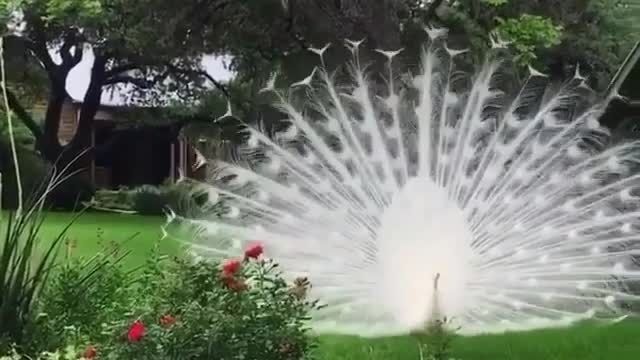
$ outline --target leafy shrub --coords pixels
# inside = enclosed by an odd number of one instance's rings
[[[137,189],[136,188],[132,194],[133,209],[143,215],[156,215],[161,214],[170,206],[173,199],[170,197],[176,193],[167,190],[163,191],[161,188],[149,185],[143,185]]]
[[[156,289],[156,296],[148,297],[137,303],[129,317],[112,325],[112,342],[103,345],[103,350],[117,358],[156,359],[174,358],[178,355],[185,359],[235,358],[258,359],[301,359],[310,351],[311,343],[304,330],[308,310],[314,305],[294,296],[285,282],[274,273],[276,266],[270,262],[249,263],[245,261],[235,280],[221,277],[217,268],[208,263],[184,261],[174,264],[173,270],[165,278],[154,277],[147,285],[149,290]],[[144,337],[138,340],[140,326],[144,326]],[[128,333],[128,339],[121,336]]]
[[[78,349],[74,346],[68,346],[63,349],[50,352],[43,352],[35,356],[29,356],[21,354],[19,350],[14,347],[6,356],[0,356],[0,360],[80,360],[87,360],[95,358],[90,351],[90,349],[87,349],[83,352]]]
[[[133,209],[144,215],[154,215],[161,214],[168,209],[170,209],[177,214],[185,216],[191,216],[196,215],[202,212],[207,204],[208,195],[197,188],[195,185],[188,182],[181,182],[173,184],[164,184],[158,187],[146,185],[134,190],[132,196]]]
[[[433,281],[434,290],[431,314],[423,329],[413,332],[413,335],[417,337],[420,354],[420,359],[431,360],[453,360],[451,357],[451,343],[454,337],[454,333],[450,328],[453,323],[451,318],[441,315],[441,311],[438,288],[438,282],[440,278],[440,273],[437,273]]]
[[[126,273],[116,266],[97,266],[88,281],[79,286],[78,282],[86,278],[87,268],[83,262],[72,262],[64,266],[55,276],[50,287],[43,294],[38,309],[42,312],[30,351],[31,354],[70,348],[77,349],[79,357],[85,349],[94,350],[101,359],[265,359],[282,360],[307,358],[315,344],[305,329],[309,311],[317,307],[317,302],[305,299],[307,284],[303,279],[289,285],[277,271],[278,266],[270,260],[258,259],[263,248],[255,246],[248,250],[244,259],[229,261],[223,264],[186,258],[161,259],[156,256],[146,264],[141,272]]]
[[[120,265],[123,256],[116,247],[107,248],[88,259],[69,257],[56,271],[44,290],[37,304],[38,313],[27,333],[29,337],[25,341],[32,352],[54,351],[63,347],[68,342],[76,342],[99,337],[102,325],[126,311],[130,297],[129,277]],[[67,243],[68,248],[74,244]]]
[[[442,319],[437,319],[428,325],[424,333],[418,336],[421,359],[430,360],[452,360],[451,353],[452,349],[451,344],[454,338],[454,333],[445,327],[450,324],[452,320],[445,317]]]
[[[22,213],[12,213],[7,217],[1,217],[0,226],[4,232],[4,239],[0,245],[0,351],[5,351],[10,343],[21,343],[26,328],[32,316],[32,306],[36,297],[47,280],[51,269],[55,262],[58,248],[70,224],[43,249],[38,248],[41,225],[44,220],[44,213],[40,209],[40,203],[36,202],[24,208]],[[38,254],[38,250],[45,251]]]
[[[497,18],[498,25],[496,31],[508,41],[512,42],[515,49],[517,62],[522,65],[527,65],[537,58],[535,51],[538,48],[548,48],[560,44],[563,29],[561,25],[556,25],[551,19],[540,16],[527,14],[523,14],[518,18],[513,18],[507,19]]]
[[[191,217],[198,216],[210,210],[209,198],[208,194],[196,185],[187,181],[183,181],[178,183],[166,183],[160,186],[144,185],[134,189],[104,190],[97,191],[93,201],[94,207],[101,209],[120,211],[134,211],[143,215],[161,215],[169,209],[179,215]]]

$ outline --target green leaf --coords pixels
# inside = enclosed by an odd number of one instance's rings
[[[536,15],[522,14],[520,17],[507,19],[497,18],[496,20],[498,24],[496,30],[504,40],[510,41],[511,45],[516,51],[516,57],[521,65],[525,65],[530,64],[536,57],[535,52],[539,49],[546,49],[561,43],[563,27],[554,23],[552,19]]]

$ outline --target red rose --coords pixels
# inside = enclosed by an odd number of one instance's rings
[[[245,258],[252,258],[256,259],[262,254],[264,250],[262,244],[259,242],[254,242],[253,244],[249,245],[245,251]]]
[[[231,259],[224,262],[223,267],[223,275],[226,276],[232,276],[236,273],[237,273],[241,266],[241,262],[239,260]]]
[[[164,315],[160,317],[160,324],[166,327],[168,327],[173,325],[176,323],[176,319],[174,316],[170,315]]]
[[[131,326],[128,332],[128,340],[131,342],[138,342],[143,338],[145,333],[145,329],[144,325],[140,320],[136,320]]]
[[[96,348],[92,346],[88,346],[83,355],[83,358],[88,359],[93,359],[97,356],[97,352]]]

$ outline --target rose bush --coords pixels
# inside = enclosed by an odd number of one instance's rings
[[[164,259],[155,255],[140,272],[131,273],[114,264],[93,269],[89,278],[78,262],[67,263],[54,277],[51,288],[44,292],[38,306],[39,317],[29,343],[21,348],[34,357],[46,351],[53,352],[57,349],[76,349],[76,358],[93,359],[243,359],[288,360],[309,358],[315,343],[306,329],[310,311],[317,307],[317,302],[305,297],[308,282],[300,280],[289,283],[282,276],[276,263],[262,257],[264,249],[260,243],[253,243],[247,248],[243,258],[227,260],[221,263],[183,258]],[[78,279],[85,279],[82,291],[78,291]],[[68,306],[64,307],[61,301],[66,301]]]

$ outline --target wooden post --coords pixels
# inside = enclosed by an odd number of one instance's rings
[[[187,159],[186,148],[184,140],[181,136],[179,138],[178,136],[179,152],[179,165],[178,163],[179,171],[179,175],[178,180],[179,180],[183,177],[184,177],[188,176],[187,169]]]
[[[170,143],[170,179],[172,183],[176,183],[176,167],[175,146],[175,141],[174,141]]]

